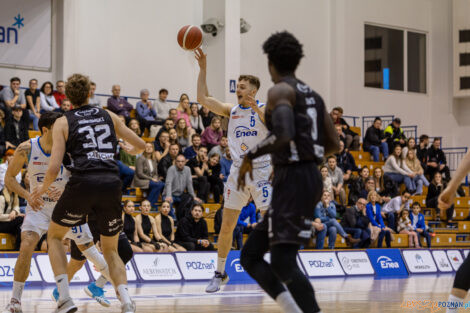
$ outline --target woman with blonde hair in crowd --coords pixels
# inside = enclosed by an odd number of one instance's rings
[[[186,123],[189,128],[192,128],[189,117],[191,114],[190,103],[188,95],[183,93],[180,97],[180,100],[178,105],[176,109],[177,111],[177,116],[176,120],[183,118],[185,119]]]
[[[333,187],[331,177],[329,177],[328,168],[326,165],[323,165],[320,170],[322,178],[323,184],[323,190],[325,190],[329,192],[331,194],[333,194]]]
[[[128,124],[128,128],[135,132],[137,136],[141,137],[142,136],[142,132],[141,130],[139,121],[136,119],[131,119]]]
[[[416,151],[413,149],[409,149],[406,156],[405,161],[406,164],[409,169],[416,175],[413,179],[416,186],[416,191],[414,195],[422,195],[423,191],[423,186],[424,184],[427,188],[429,186],[429,182],[428,181],[424,175],[424,171],[421,165],[421,163],[416,156]]]
[[[205,128],[204,124],[203,123],[203,119],[199,112],[199,108],[197,103],[192,103],[190,106],[191,113],[190,116],[190,122],[192,126],[192,127],[196,133],[201,134]]]
[[[407,155],[408,155],[408,151],[412,150],[416,152],[416,142],[414,138],[409,138],[405,147],[403,147],[401,157],[403,158],[401,159],[406,159]]]
[[[223,135],[223,132],[221,126],[221,118],[217,116],[215,116],[212,120],[210,126],[205,129],[201,136],[201,145],[205,146],[208,148],[208,152],[209,151],[215,146],[219,144],[221,139]]]
[[[380,203],[379,205],[378,201],[379,196],[376,191],[370,191],[367,198],[368,202],[366,206],[366,213],[370,220],[371,224],[371,240],[373,241],[377,238],[377,248],[381,248],[383,243],[383,239],[385,238],[387,248],[391,248],[392,234],[392,230],[384,225]]]
[[[178,139],[178,135],[176,129],[173,128],[168,131],[169,137],[169,141],[170,145],[173,144],[178,144],[179,146]]]
[[[169,214],[171,209],[169,201],[163,201],[159,211],[160,213],[155,218],[156,227],[157,231],[163,242],[167,244],[170,252],[181,251],[186,251],[186,249],[174,242],[175,238],[175,232],[176,230],[174,220]]]

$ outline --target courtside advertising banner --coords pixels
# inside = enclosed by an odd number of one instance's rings
[[[403,250],[402,253],[407,266],[410,273],[433,273],[437,272],[437,268],[433,258],[429,250]]]
[[[440,272],[444,272],[444,273],[448,272],[452,272],[453,270],[452,266],[448,259],[446,251],[442,250],[432,250],[432,254],[434,258],[434,260]]]
[[[462,255],[459,250],[447,250],[447,255],[450,262],[455,271],[457,271],[460,266],[463,262],[463,258]]]
[[[341,264],[343,269],[347,275],[374,275],[374,270],[367,255],[366,251],[354,251],[349,252],[338,252],[337,256]]]
[[[7,255],[0,257],[0,283],[8,282],[12,284],[14,275],[14,270],[17,258],[15,253],[12,257],[8,257]],[[36,263],[33,258],[31,263],[29,275],[27,278],[27,282],[43,282],[41,277]]]
[[[237,250],[230,251],[226,261],[226,271],[230,279],[229,283],[256,283],[243,268],[240,263],[240,252],[241,251]]]
[[[46,254],[40,254],[36,256],[36,260],[44,281],[45,283],[52,284],[56,284],[55,277],[50,262],[49,256]],[[86,267],[85,263],[84,266],[75,274],[70,283],[90,283],[90,277],[88,273]],[[67,261],[71,260],[70,259],[70,255],[67,255]]]
[[[345,274],[334,252],[304,252],[299,254],[301,262],[306,270],[309,277],[314,277],[337,276],[344,276]]]
[[[182,277],[174,258],[173,254],[135,254],[134,259],[136,266],[138,272],[143,281],[160,281],[181,280]]]
[[[132,260],[125,264],[126,270],[127,280],[130,282],[137,282],[138,280],[134,268],[132,264]],[[94,279],[98,279],[101,275],[101,274],[96,268],[94,264],[88,260],[87,259],[88,266]]]
[[[211,279],[214,275],[216,268],[217,252],[187,252],[185,253],[175,253],[178,264],[182,274],[185,280],[206,280]]]
[[[467,258],[468,254],[469,254],[470,250],[463,250],[464,258]]]
[[[408,276],[408,272],[404,263],[399,249],[368,249],[367,252],[372,265],[373,266],[378,277],[403,277]]]
[[[0,3],[0,66],[17,67],[24,67],[45,70],[50,70],[51,66],[52,36],[52,0],[2,0]]]

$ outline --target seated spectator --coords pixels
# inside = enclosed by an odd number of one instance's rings
[[[370,221],[367,215],[366,208],[367,203],[366,199],[361,197],[357,201],[355,205],[347,208],[343,217],[341,221],[341,225],[346,233],[350,234],[353,238],[361,240],[360,242],[354,245],[353,248],[368,248],[371,243],[371,232],[369,227]]]
[[[224,158],[223,156],[220,161],[221,167],[221,173],[223,176],[223,180],[224,184],[227,180],[230,174],[230,170],[233,163],[233,161],[231,157],[231,154],[229,149],[227,149],[227,151]]]
[[[178,144],[170,144],[169,151],[167,155],[163,157],[162,158],[158,164],[158,171],[159,175],[165,179],[166,179],[168,169],[173,165],[175,165],[175,162],[176,158],[180,152],[180,149]]]
[[[396,215],[400,214],[401,210],[409,210],[409,200],[411,196],[409,192],[405,190],[402,195],[393,198],[387,203],[383,206],[381,213],[383,218],[387,220],[388,227],[395,232],[397,231],[396,224],[396,219],[397,221]]]
[[[330,177],[332,181],[333,189],[334,194],[331,195],[335,198],[339,196],[341,206],[345,206],[346,204],[346,193],[343,187],[343,174],[342,170],[337,166],[336,156],[329,156],[328,159],[328,169],[329,177]]]
[[[20,105],[16,105],[12,110],[12,116],[8,117],[5,124],[5,141],[6,149],[12,148],[14,149],[21,143],[29,139],[28,128],[29,128],[28,121],[22,119],[23,114],[23,110]]]
[[[211,154],[216,153],[220,156],[221,159],[224,156],[229,149],[228,146],[228,140],[227,136],[222,136],[218,145],[213,147],[214,148],[210,149],[209,155],[213,155]]]
[[[203,106],[202,106],[199,112],[201,117],[202,117],[204,129],[205,128],[210,127],[212,120],[216,115],[213,113],[207,108]]]
[[[188,160],[194,158],[197,154],[198,151],[201,146],[201,136],[198,134],[196,133],[192,135],[191,140],[192,145],[184,149],[184,155]]]
[[[41,108],[40,113],[42,113],[52,111],[59,111],[60,107],[56,101],[56,99],[53,94],[53,84],[50,82],[44,82],[40,90],[40,104]]]
[[[139,238],[135,224],[135,219],[132,214],[135,212],[135,207],[134,203],[130,200],[125,200],[123,208],[123,230],[131,246],[133,252],[153,252],[153,248],[147,246],[143,246]]]
[[[3,158],[3,163],[0,164],[0,190],[4,189],[5,183],[5,175],[9,164],[13,158],[14,153],[15,149],[8,149],[5,153],[4,157]],[[20,184],[21,184],[22,178],[21,172],[19,172],[16,176],[16,181]]]
[[[314,217],[320,219],[322,223],[326,226],[328,234],[328,248],[334,250],[337,233],[346,240],[346,243],[351,246],[359,242],[361,240],[352,238],[351,235],[346,233],[340,224],[336,221],[336,208],[334,204],[330,199],[330,193],[327,191],[323,191],[321,201],[316,205]]]
[[[354,158],[351,153],[344,149],[344,144],[341,140],[340,143],[340,149],[338,154],[336,154],[337,161],[337,165],[343,172],[343,178],[344,182],[348,181],[353,171],[358,171],[358,167],[356,165]]]
[[[427,247],[431,249],[431,235],[429,234],[429,230],[425,223],[425,219],[424,215],[420,212],[421,208],[419,203],[418,202],[414,202],[412,206],[412,211],[410,215],[410,218],[413,229],[418,235],[418,239],[419,247],[422,247],[420,239],[422,235],[426,239]]]
[[[427,168],[428,146],[429,146],[429,137],[424,134],[420,136],[419,140],[419,144],[417,147],[416,151],[416,155],[420,162],[422,167],[426,174]]]
[[[208,178],[208,182],[210,186],[210,191],[212,191],[214,198],[215,203],[220,203],[220,198],[224,191],[224,186],[223,181],[224,177],[221,173],[220,157],[217,153],[209,154],[208,165],[208,169],[205,174],[206,174]]]
[[[175,229],[174,219],[169,215],[171,210],[170,203],[164,200],[160,208],[160,213],[155,218],[156,228],[159,236],[166,245],[168,245],[170,252],[182,251],[186,251],[186,249],[176,243],[175,242],[175,235],[176,227]]]
[[[353,205],[357,202],[360,197],[364,197],[365,199],[368,195],[364,196],[362,191],[366,189],[366,182],[367,178],[369,178],[370,171],[369,171],[368,167],[365,166],[359,170],[359,176],[352,176],[349,180],[348,189],[349,187],[348,202],[349,205]]]
[[[132,130],[137,136],[142,137],[142,134],[139,122],[137,119],[133,119],[133,118],[129,120],[128,124],[128,128]]]
[[[364,151],[368,151],[372,154],[374,162],[379,162],[380,152],[382,152],[385,160],[388,158],[389,152],[389,147],[383,131],[381,128],[382,126],[382,121],[380,117],[376,117],[373,124],[367,130],[364,138],[363,147]]]
[[[318,249],[323,249],[324,247],[324,241],[327,233],[327,229],[325,225],[323,224],[319,218],[315,218],[313,222],[312,221],[313,231],[312,236],[317,238],[316,239],[316,243],[315,248]]]
[[[401,122],[400,118],[395,118],[392,122],[384,131],[385,138],[387,139],[387,143],[388,145],[389,151],[393,151],[395,145],[398,144],[402,147],[404,147],[406,143],[406,137],[401,127],[400,128]]]
[[[19,202],[18,194],[11,192],[5,187],[0,193],[0,233],[8,233],[13,235],[16,237],[15,246],[14,250],[18,251],[20,247],[21,241],[21,227],[25,215],[20,213]]]
[[[122,181],[122,192],[125,193],[127,189],[131,184],[134,178],[135,173],[136,157],[135,155],[132,155],[126,152],[126,149],[130,149],[130,147],[126,148],[128,145],[126,142],[121,139],[118,141],[119,149],[119,160],[117,160],[119,171],[120,177]]]
[[[392,153],[386,161],[383,167],[384,174],[398,184],[404,183],[407,189],[410,193],[414,193],[416,187],[414,183],[414,179],[416,176],[407,166],[405,162],[401,158],[401,146],[397,144],[394,148]]]
[[[374,174],[373,176],[375,183],[376,190],[380,198],[378,202],[382,204],[391,200],[391,198],[396,196],[398,192],[394,182],[384,175],[382,168],[378,167],[374,169]]]
[[[130,119],[130,113],[133,108],[133,106],[124,98],[119,96],[121,91],[120,85],[113,85],[112,88],[112,97],[108,98],[107,103],[107,109],[114,113],[118,115],[124,116],[127,123]]]
[[[150,127],[153,125],[162,124],[156,121],[157,114],[154,109],[152,103],[149,99],[149,91],[146,89],[142,89],[140,93],[141,100],[136,103],[136,107],[137,115],[140,125],[140,129],[142,134],[146,128],[150,131]]]
[[[170,145],[169,138],[169,134],[167,131],[163,131],[160,135],[159,140],[154,142],[155,149],[155,153],[157,162],[161,162],[159,161],[168,154]]]
[[[201,144],[207,147],[209,151],[210,150],[215,146],[219,144],[221,139],[223,135],[223,132],[221,128],[221,119],[217,116],[215,116],[212,120],[210,126],[205,128],[205,129],[201,136]]]
[[[402,153],[401,155],[402,159],[406,159],[409,150],[412,150],[416,152],[416,146],[415,139],[413,138],[409,138],[406,143],[406,146],[402,148]]]
[[[367,215],[372,225],[371,230],[371,241],[377,240],[377,248],[382,248],[383,242],[384,237],[385,239],[387,248],[391,248],[391,229],[385,226],[382,217],[380,204],[378,202],[378,193],[371,191],[368,196],[368,204],[366,205],[366,209]]]
[[[345,145],[345,149],[349,150],[358,151],[360,147],[360,138],[358,134],[352,131],[347,123],[342,117],[343,113],[343,109],[340,107],[335,107],[330,114],[335,125],[340,125],[342,129],[342,131],[345,135],[346,136]]]
[[[192,127],[197,134],[202,134],[205,128],[203,122],[203,120],[199,113],[198,103],[192,103],[190,106],[191,113],[189,117]]]
[[[145,143],[145,150],[140,157],[136,160],[136,167],[134,179],[132,185],[143,189],[148,190],[147,198],[151,205],[153,209],[158,210],[157,203],[165,185],[158,173],[157,164],[154,153],[154,147],[152,143]]]
[[[179,144],[178,141],[178,137],[176,129],[172,128],[174,129],[170,129],[168,133],[169,133],[169,140],[170,144],[178,144],[179,147],[181,148]]]
[[[20,88],[21,81],[18,77],[14,77],[10,79],[10,86],[3,88],[0,92],[0,108],[3,109],[7,117],[10,115],[12,108],[16,106],[20,106],[23,110],[27,109],[25,96],[23,92],[22,92]],[[25,114],[26,119],[27,114]]]
[[[417,232],[415,232],[413,228],[412,223],[409,217],[409,210],[402,210],[399,216],[400,216],[397,227],[398,233],[402,234],[406,234],[408,235],[409,243],[409,248],[413,248],[414,247],[419,248],[420,246],[418,237]]]
[[[248,204],[242,208],[235,228],[233,234],[233,239],[237,245],[237,250],[241,250],[243,246],[243,234],[249,234],[255,228],[257,224],[256,207],[251,197],[250,198]]]
[[[211,186],[208,180],[208,165],[207,148],[202,146],[198,150],[197,156],[189,160],[186,164],[191,170],[192,179],[194,188],[197,192],[198,196],[204,203],[207,202],[209,191]]]
[[[191,137],[194,132],[192,128],[188,127],[185,120],[186,119],[180,118],[177,122],[175,129],[176,129],[177,137],[177,141],[180,146],[183,150],[187,147],[189,146],[190,140]]]
[[[0,155],[3,155],[5,153],[6,149],[5,135],[4,130],[2,126],[0,126]],[[2,111],[0,110],[0,112],[4,112]]]
[[[178,118],[178,113],[177,109],[174,108],[169,110],[169,117],[174,123],[174,125],[176,125]]]
[[[186,160],[183,155],[178,155],[174,166],[173,164],[168,170],[165,185],[165,201],[167,201],[171,204],[176,206],[176,216],[179,222],[183,217],[188,215],[189,209],[193,203],[193,200],[198,203],[202,202],[195,194],[194,192],[191,175],[191,171],[188,166],[185,166]],[[170,146],[170,154],[172,148]]]
[[[138,214],[135,218],[135,223],[139,237],[142,243],[142,247],[150,248],[154,252],[169,252],[168,245],[162,242],[156,227],[155,219],[151,216],[149,214],[151,206],[149,200],[143,200],[141,203],[141,214]]]
[[[422,195],[423,191],[423,185],[427,187],[430,184],[424,175],[423,167],[422,169],[420,162],[416,157],[416,153],[414,149],[409,149],[405,161],[405,163],[410,170],[415,174],[413,181],[416,187],[416,191],[413,195]]]
[[[333,187],[331,178],[329,176],[328,167],[325,165],[323,165],[320,170],[322,178],[323,184],[323,189],[329,192],[332,196],[333,192]]]
[[[70,101],[71,100],[65,99],[62,102],[62,103],[58,112],[63,113],[70,111],[72,109],[72,105]]]
[[[188,96],[186,94],[182,94],[180,98],[180,101],[176,109],[177,113],[176,120],[178,120],[182,118],[186,121],[186,125],[190,128],[192,128],[192,126],[190,122],[189,117],[191,115],[190,104]]]
[[[434,208],[436,211],[436,219],[441,221],[441,211],[438,205],[438,198],[441,192],[446,188],[447,184],[442,178],[441,172],[435,172],[434,176],[429,186],[428,191],[426,198],[426,208]],[[448,224],[452,222],[454,211],[454,205],[446,209],[446,213],[445,220]]]
[[[430,176],[430,177],[434,177],[434,173],[438,172],[442,174],[445,181],[450,181],[450,171],[447,165],[446,157],[442,149],[440,149],[441,141],[439,137],[435,137],[433,143],[429,149],[427,155],[428,159],[427,162],[427,170],[426,174]]]
[[[62,105],[63,100],[66,99],[65,90],[65,83],[63,80],[58,80],[56,83],[56,87],[58,89],[53,92],[53,95],[58,106],[61,107]]]
[[[154,109],[157,113],[157,117],[162,121],[166,120],[169,116],[169,111],[172,107],[172,105],[166,101],[168,96],[168,90],[164,88],[163,88],[159,90],[159,97],[154,103]]]
[[[375,180],[372,178],[374,177],[368,177],[365,182],[364,190],[363,188],[360,193],[360,198],[368,199],[367,198],[367,196],[370,191],[374,191],[376,190],[375,185]]]
[[[160,136],[163,131],[169,132],[169,130],[174,128],[174,123],[172,119],[169,118],[165,120],[162,127],[161,128],[158,132],[155,138],[155,142],[158,142]]]
[[[339,141],[343,143],[343,147],[346,146],[346,136],[343,131],[341,125],[337,124],[335,127],[339,140]]]
[[[201,205],[195,204],[191,210],[191,215],[188,215],[182,218],[178,224],[176,235],[176,242],[183,247],[188,251],[211,251],[215,250],[212,244],[209,240],[208,235],[208,229],[207,224],[205,220],[202,216],[203,209]]]
[[[90,84],[90,94],[89,98],[88,103],[90,106],[102,108],[102,106],[99,97],[95,96],[96,87],[96,83],[92,82]]]
[[[40,102],[41,104],[40,95],[40,91],[38,88],[38,83],[37,79],[31,79],[29,82],[29,89],[25,91],[24,95],[25,95],[27,106],[29,109],[29,117],[33,124],[33,130],[39,130],[38,123],[40,116],[40,107],[41,109]]]

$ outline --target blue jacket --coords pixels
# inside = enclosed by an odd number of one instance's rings
[[[323,223],[328,221],[332,219],[336,219],[336,209],[335,204],[331,201],[328,207],[326,208],[324,207],[322,202],[320,201],[315,208],[314,217],[315,218],[320,218],[321,222]]]
[[[224,176],[224,180],[222,181],[226,182],[228,177],[230,173],[231,165],[232,167],[233,160],[229,160],[224,157],[222,157],[220,161],[221,169],[221,174],[225,175]]]
[[[250,224],[257,223],[256,214],[256,209],[255,205],[251,202],[247,206],[243,207],[239,216],[237,223],[238,226],[242,226],[246,227],[248,225],[245,221],[249,216],[250,220]]]
[[[372,225],[378,227],[383,228],[381,229],[385,228],[385,227],[381,214],[381,208],[380,204],[376,203],[376,214],[374,217],[373,207],[372,209],[372,204],[369,202],[366,206],[366,213],[370,220]]]
[[[136,107],[137,113],[139,117],[148,121],[150,121],[155,120],[156,116],[157,116],[155,111],[152,107],[152,109],[149,109],[147,105],[140,101],[138,103],[137,101]]]
[[[422,213],[418,213],[418,220],[414,229],[421,229],[425,230],[426,228],[425,222],[425,218],[423,214]],[[414,224],[413,218],[414,220],[413,214],[414,213],[410,212],[409,217],[411,221],[412,224]]]
[[[197,156],[197,152],[195,151],[193,146],[192,145],[183,150],[185,151],[183,153],[183,154],[188,161],[196,156]]]

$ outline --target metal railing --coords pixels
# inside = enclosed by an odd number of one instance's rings
[[[450,148],[442,148],[443,151],[446,157],[447,162],[447,166],[448,166],[451,173],[455,172],[457,168],[461,161],[467,153],[468,149],[467,147],[454,147]],[[465,184],[468,185],[468,174],[465,179]]]
[[[417,127],[416,125],[412,125],[410,126],[401,126],[402,129],[406,138],[408,139],[411,138],[417,139]]]
[[[342,116],[348,123],[351,127],[352,126],[356,127],[357,125],[356,121],[360,120],[360,117],[356,116]],[[348,122],[353,122],[351,123]]]
[[[377,115],[375,116],[363,116],[362,119],[362,132],[363,136],[364,136],[368,128],[372,125],[376,117],[380,117],[382,120],[382,126],[384,130],[393,120],[394,119],[394,115]]]

